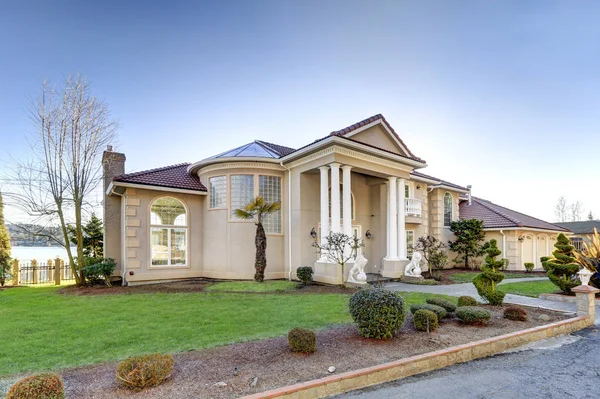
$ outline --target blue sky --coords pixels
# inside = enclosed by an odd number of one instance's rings
[[[412,151],[430,164],[423,172],[463,185],[472,184],[475,195],[534,216],[553,221],[555,200],[562,194],[570,201],[581,200],[585,209],[600,218],[600,188],[597,184],[600,113],[600,2],[541,1],[234,1],[206,2],[60,1],[1,1],[0,8],[0,173],[10,157],[27,158],[25,136],[32,128],[26,113],[28,98],[36,96],[43,78],[59,83],[66,74],[81,72],[90,79],[94,93],[107,101],[121,125],[117,150],[126,153],[128,172],[188,161],[192,162],[259,138],[295,148],[374,114],[383,113]]]

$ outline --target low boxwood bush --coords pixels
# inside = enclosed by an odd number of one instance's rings
[[[316,349],[317,340],[316,335],[312,330],[301,328],[295,328],[290,330],[288,334],[288,342],[290,347],[293,352],[308,353],[314,353]]]
[[[491,318],[491,313],[485,309],[479,307],[471,306],[465,306],[461,307],[458,307],[455,313],[456,315],[463,323],[471,325],[485,325]]]
[[[62,379],[58,374],[52,373],[43,373],[27,377],[15,383],[10,389],[5,399],[64,399],[65,397],[64,387]]]
[[[527,319],[528,312],[522,307],[514,305],[515,306],[510,306],[505,309],[503,314],[504,318],[511,320],[518,321],[526,321]]]
[[[421,331],[435,331],[438,327],[438,319],[437,315],[433,312],[429,310],[425,309],[420,309],[415,312],[413,316],[413,323],[416,328]]]
[[[447,316],[448,312],[443,307],[431,304],[415,304],[410,306],[410,311],[413,315],[414,314],[419,310],[423,309],[431,311],[436,314],[436,315],[439,321],[440,320],[445,317]]]
[[[432,297],[433,298],[428,298],[426,299],[426,303],[442,307],[443,308],[449,313],[451,313],[455,311],[457,307],[456,305],[451,302],[447,300],[442,298]]]
[[[309,285],[312,283],[313,279],[313,271],[312,267],[308,266],[302,266],[297,268],[297,276],[304,285]]]
[[[532,272],[535,266],[534,263],[528,262],[524,263],[524,265],[527,272]]]
[[[382,289],[361,289],[352,296],[349,302],[349,308],[351,316],[358,326],[358,331],[361,336],[369,338],[375,338],[379,339],[392,338],[397,331],[401,329],[405,318],[404,302],[403,298],[397,296],[394,292]]]
[[[174,367],[174,360],[172,355],[168,354],[152,354],[140,356],[132,357],[121,362],[118,366],[116,374],[117,381],[132,390],[140,390],[149,387],[157,386],[167,379],[172,375]]]
[[[474,298],[470,296],[462,296],[458,298],[458,307],[467,306],[476,306],[478,305],[478,301]]]
[[[110,258],[105,258],[100,262],[92,264],[83,268],[83,273],[86,280],[91,284],[96,284],[102,281],[108,286],[110,287],[111,285],[110,279],[113,274],[116,267],[116,263],[114,259]]]

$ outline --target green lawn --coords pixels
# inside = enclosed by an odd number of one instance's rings
[[[526,296],[538,298],[539,294],[548,293],[554,293],[558,291],[558,287],[549,281],[533,281],[529,282],[523,282],[509,283],[503,284],[498,286],[498,289],[506,293]]]
[[[297,282],[282,280],[277,280],[273,281],[265,281],[259,284],[253,281],[240,281],[220,282],[206,288],[206,291],[211,292],[253,292],[257,293],[272,292],[280,292],[294,290],[298,288],[299,283]]]
[[[465,283],[472,282],[472,279],[481,272],[460,272],[462,273],[457,273],[449,276],[450,280],[456,283]],[[526,273],[512,272],[504,272],[506,279],[517,278],[540,277],[539,274]]]
[[[0,291],[0,360],[0,376],[24,372],[51,370],[117,360],[138,354],[158,352],[178,352],[211,347],[237,342],[284,335],[290,329],[297,326],[316,329],[351,322],[348,307],[349,294],[313,294],[275,293],[271,294],[213,293],[156,293],[85,296],[60,295],[55,287],[20,287]],[[431,295],[420,293],[404,293],[407,305],[422,302]]]

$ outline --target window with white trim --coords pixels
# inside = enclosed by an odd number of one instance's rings
[[[227,176],[215,176],[209,178],[210,205],[210,208],[226,208],[226,198]]]
[[[343,219],[343,186],[344,185],[340,184],[340,218]],[[353,220],[355,219],[354,204],[354,197],[352,192],[350,196],[351,200],[351,219]],[[329,216],[331,219],[331,188],[330,186],[329,193]]]
[[[281,177],[275,176],[259,175],[259,191],[258,195],[263,197],[266,202],[271,203],[279,202],[281,206]],[[282,212],[280,208],[278,211],[264,216],[263,221],[263,226],[266,233],[281,234],[282,230]]]
[[[150,216],[151,232],[151,258],[152,266],[185,266],[187,263],[187,238],[188,230],[186,209],[183,203],[177,199],[172,197],[163,197],[158,199],[152,204]]]
[[[230,209],[231,219],[239,219],[235,214],[236,209],[244,208],[254,197],[254,175],[230,175]]]
[[[413,253],[414,241],[414,230],[406,230],[406,250],[407,256],[408,258],[412,258]]]
[[[452,197],[450,193],[445,193],[444,198],[443,204],[444,208],[443,207],[444,217],[444,225],[445,227],[449,227],[451,223],[452,219]]]

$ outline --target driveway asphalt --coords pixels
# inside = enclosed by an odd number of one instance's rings
[[[526,398],[530,399],[597,398],[600,388],[600,330],[596,327],[591,327],[570,335],[537,342],[526,349],[516,352],[507,352],[495,356],[453,366],[342,395],[335,398],[370,399],[406,398],[417,399],[440,399],[444,398],[461,399],[465,398],[498,399]]]

